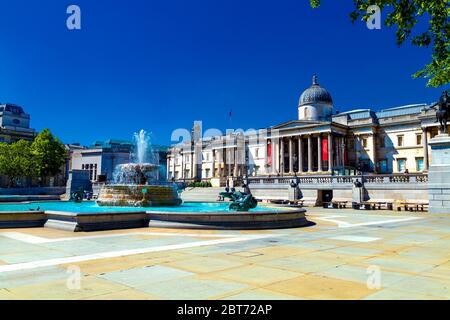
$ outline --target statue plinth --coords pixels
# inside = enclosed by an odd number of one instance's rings
[[[431,213],[446,213],[450,214],[450,135],[446,133],[441,133],[429,141],[431,148],[432,163],[429,169],[428,187],[429,191],[429,204],[430,202],[429,211]]]

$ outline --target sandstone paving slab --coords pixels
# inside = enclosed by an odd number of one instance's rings
[[[398,290],[390,288],[386,288],[374,293],[367,296],[362,299],[365,300],[442,300],[446,299],[442,297],[438,297],[430,295],[426,295],[418,293],[406,292],[407,291]]]
[[[446,279],[431,277],[425,277],[421,275],[410,277],[395,284],[391,286],[392,289],[396,289],[415,294],[430,295],[450,299],[450,279]]]
[[[298,300],[302,298],[294,296],[273,291],[257,288],[259,289],[252,289],[243,291],[239,293],[230,295],[223,298],[225,300]]]
[[[362,257],[376,256],[383,252],[382,250],[372,249],[367,248],[355,247],[346,246],[346,247],[333,248],[328,250],[326,250],[334,253],[350,255],[355,256],[364,256]]]
[[[345,265],[336,266],[335,268],[331,268],[315,273],[315,275],[324,276],[330,278],[346,280],[363,284],[367,284],[368,278],[372,275],[372,271],[371,271],[365,266],[345,264]],[[383,270],[384,269],[380,269],[380,282],[381,288],[389,287],[397,283],[402,280],[407,279],[410,275],[402,273]]]
[[[143,267],[124,270],[109,272],[99,276],[100,278],[109,280],[133,288],[140,287],[144,285],[150,285],[157,282],[177,279],[193,275],[195,274],[193,273],[165,266],[155,265],[156,266]]]
[[[0,289],[0,300],[21,300],[21,297],[14,294],[7,289]]]
[[[361,299],[375,292],[374,290],[368,289],[366,285],[359,283],[345,280],[337,279],[314,275],[303,275],[303,276],[269,285],[263,288],[266,289],[307,299]]]
[[[68,278],[68,274],[67,269],[56,267],[46,267],[34,269],[5,272],[0,273],[0,288],[12,288],[27,285],[41,283]]]
[[[450,267],[447,262],[447,264],[443,264],[435,267],[422,273],[421,275],[428,277],[435,277],[439,278],[450,279]]]
[[[169,256],[163,257],[159,256],[137,255],[130,256],[110,258],[106,259],[94,260],[79,262],[76,264],[84,274],[97,275],[102,275],[109,272],[124,270],[141,267],[146,267],[169,262],[177,260],[172,258],[174,256]],[[69,267],[69,265],[61,265],[61,267]]]
[[[172,267],[186,271],[196,273],[205,273],[223,270],[233,268],[244,265],[244,263],[235,261],[215,258],[198,256],[199,257],[193,257],[186,259],[165,263],[164,266]]]
[[[309,241],[307,242],[290,242],[289,245],[295,247],[314,250],[319,250],[332,249],[337,247],[336,245],[330,244],[320,243]]]
[[[9,254],[0,255],[0,258],[4,261],[9,264],[14,264],[19,263],[30,262],[38,260],[44,260],[58,258],[62,258],[72,256],[72,254],[56,250],[47,249],[43,248],[44,249],[38,249],[31,252],[13,252]]]
[[[160,300],[161,298],[156,296],[145,293],[144,292],[133,289],[124,289],[126,290],[122,290],[109,293],[92,296],[85,298],[87,300]]]
[[[413,274],[417,274],[423,272],[427,270],[430,270],[436,265],[428,263],[423,263],[419,261],[410,259],[406,259],[402,257],[397,255],[398,256],[386,256],[371,258],[364,260],[365,264],[379,266],[380,268],[390,270],[395,270],[399,271]]]
[[[13,253],[22,253],[33,252],[33,251],[41,249],[39,245],[30,244],[0,236],[0,255],[5,255]]]
[[[24,299],[49,300],[75,300],[82,299],[129,289],[125,286],[120,285],[116,283],[95,277],[89,276],[81,278],[80,288],[78,289],[68,287],[66,279],[62,280],[57,280],[46,282],[34,283],[36,284],[20,286],[10,289],[12,293]]]
[[[174,279],[166,281],[161,281],[137,287],[136,289],[151,295],[157,296],[163,299],[178,300],[193,299],[197,300],[202,299],[216,299],[222,296],[229,295],[236,293],[249,286],[245,284],[221,279],[204,279],[196,277],[187,277],[179,279]]]
[[[334,260],[330,259],[318,258],[311,258],[291,257],[285,257],[283,258],[275,259],[268,261],[260,263],[262,266],[274,268],[291,271],[304,274],[316,272],[326,270],[330,268],[334,268],[341,264],[346,264],[342,260],[341,262]]]
[[[226,270],[213,273],[214,277],[220,278],[256,286],[261,286],[297,277],[301,274],[300,273],[291,271],[283,270],[278,269],[280,268],[274,268],[256,265],[247,265],[247,266],[236,268]]]

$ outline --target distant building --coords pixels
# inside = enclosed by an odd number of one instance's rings
[[[8,103],[4,104],[0,104],[0,142],[4,142],[11,143],[20,140],[26,140],[31,141],[35,139],[36,133],[34,129],[30,128],[30,115],[24,112],[23,108],[20,106]]]

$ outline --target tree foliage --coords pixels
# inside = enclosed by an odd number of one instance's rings
[[[8,176],[9,182],[9,187],[15,186],[20,178],[46,177],[55,175],[59,173],[62,166],[66,160],[66,151],[64,146],[48,129],[44,129],[35,139],[32,143],[24,140],[20,140],[11,144],[4,143],[0,143],[0,175]]]
[[[63,144],[51,133],[49,129],[43,129],[37,136],[31,145],[31,150],[33,155],[36,162],[38,175],[41,177],[49,176],[53,176],[60,173],[61,166],[65,163],[67,154],[66,150]]]
[[[31,145],[28,141],[20,140],[12,144],[0,143],[0,174],[7,176],[9,180],[9,186],[11,187],[17,184],[18,179],[23,177],[30,178],[37,175],[37,170],[36,163],[31,151]]]
[[[369,18],[371,13],[367,13],[368,6],[376,5],[382,10],[386,8],[389,11],[384,22],[385,26],[396,27],[396,34],[397,44],[400,45],[410,38],[412,44],[421,47],[431,47],[432,51],[431,62],[425,65],[423,69],[416,72],[413,76],[415,78],[424,78],[428,79],[427,86],[437,87],[450,83],[450,26],[449,21],[450,11],[449,0],[353,0],[355,8],[355,10],[349,14],[353,23],[359,19],[365,21]],[[418,22],[427,20],[427,29],[424,31],[418,31]],[[310,5],[314,8],[320,7],[320,0],[310,0]]]

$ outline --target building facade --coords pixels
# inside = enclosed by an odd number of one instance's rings
[[[380,174],[426,172],[432,160],[428,141],[438,133],[438,124],[435,117],[435,112],[430,104],[414,104],[375,111],[370,109],[358,109],[340,113],[335,111],[331,95],[320,83],[315,75],[311,86],[301,94],[298,106],[298,119],[253,132],[241,132],[206,138],[202,138],[198,127],[194,126],[191,142],[175,145],[170,149],[167,162],[168,177],[177,180],[209,180],[220,186],[230,177],[236,179],[246,176],[257,176],[331,175]]]
[[[23,108],[20,106],[12,104],[0,104],[0,142],[4,142],[11,143],[15,142],[19,140],[26,140],[30,141],[34,140],[36,135],[36,131],[30,127],[30,115],[24,112]]]

